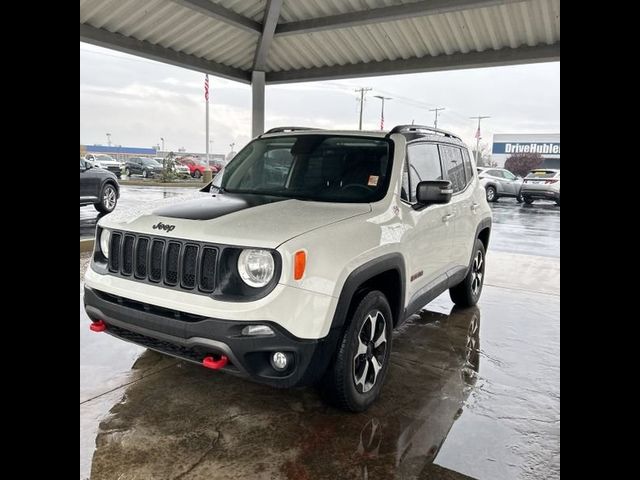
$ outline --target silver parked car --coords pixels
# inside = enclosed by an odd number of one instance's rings
[[[508,170],[500,168],[493,168],[486,167],[482,168],[477,168],[478,173],[481,184],[485,187],[487,200],[490,202],[495,202],[501,197],[511,197],[516,198],[519,203],[523,201],[521,190],[523,182],[522,177],[517,176]]]
[[[539,168],[533,170],[525,177],[522,191],[523,199],[526,204],[531,204],[535,200],[539,199],[552,200],[559,206],[560,204],[560,169],[551,169]]]

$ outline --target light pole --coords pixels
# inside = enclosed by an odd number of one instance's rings
[[[162,150],[164,153],[165,149],[165,139],[162,137],[160,138],[162,146]]]
[[[438,112],[445,109],[444,107],[438,107],[434,109],[430,109],[429,111],[431,111],[435,112],[435,116],[434,127],[435,128],[437,129],[438,125]]]
[[[386,97],[378,95],[374,95],[375,98],[381,99],[381,111],[380,126],[380,130],[384,130],[384,104],[385,100],[389,100],[393,99],[390,97]]]
[[[107,138],[108,142],[108,146],[111,147],[111,133],[106,133]]]

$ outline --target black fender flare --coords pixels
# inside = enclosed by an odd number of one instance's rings
[[[359,287],[372,278],[387,271],[394,270],[399,274],[401,280],[399,285],[400,291],[400,300],[399,304],[392,313],[396,322],[400,319],[404,308],[405,296],[405,287],[406,272],[404,256],[399,252],[387,254],[367,262],[357,268],[348,276],[343,285],[332,321],[332,329],[342,328],[346,321],[350,305]]]

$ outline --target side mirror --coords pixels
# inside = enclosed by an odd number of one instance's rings
[[[423,208],[432,204],[445,204],[450,202],[453,191],[451,182],[447,180],[434,180],[432,181],[423,181],[418,184],[416,192],[417,205],[419,208]]]

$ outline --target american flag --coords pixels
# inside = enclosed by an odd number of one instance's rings
[[[205,99],[208,103],[209,97],[209,79],[208,74],[205,75],[204,92]]]
[[[383,113],[381,113],[380,130],[383,130],[384,128],[384,118]]]
[[[481,137],[480,129],[479,126],[476,132],[475,137],[476,139],[480,139]]]

